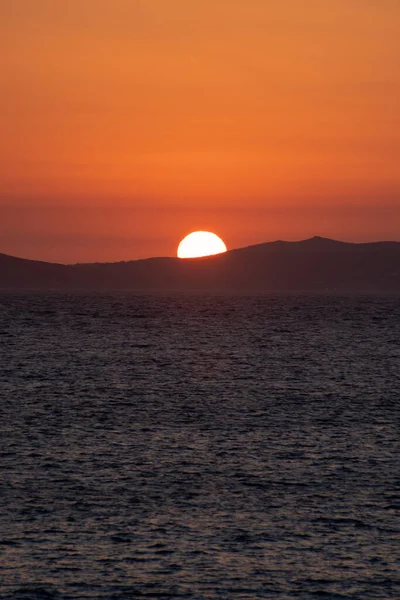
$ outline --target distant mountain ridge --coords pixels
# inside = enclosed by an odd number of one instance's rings
[[[314,237],[298,242],[274,241],[232,250],[216,256],[195,259],[155,258],[112,263],[95,263],[68,265],[36,261],[0,254],[0,289],[41,289],[90,290],[123,289],[141,292],[211,292],[215,293],[232,292],[236,293],[273,292],[400,292],[400,242],[349,243],[318,237]]]

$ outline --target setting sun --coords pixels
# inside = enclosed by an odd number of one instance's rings
[[[226,246],[222,239],[212,232],[201,231],[197,231],[189,234],[180,242],[177,253],[179,258],[193,258],[213,255],[222,253],[227,251]]]

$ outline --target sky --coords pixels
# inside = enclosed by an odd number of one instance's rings
[[[114,261],[175,254],[179,242],[188,232],[199,229],[215,231],[232,248],[279,239],[298,240],[317,235],[348,241],[400,240],[400,0],[172,0],[0,0],[0,252],[33,259],[66,262]]]

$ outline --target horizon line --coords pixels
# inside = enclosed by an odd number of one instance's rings
[[[53,262],[44,260],[28,258],[13,255],[6,253],[0,252],[0,262],[5,257],[25,261],[70,267],[105,264],[116,264],[145,261],[154,260],[167,260],[190,261],[209,259],[229,253],[243,250],[260,246],[276,244],[298,244],[313,241],[332,242],[336,244],[349,245],[356,245],[395,244],[400,244],[400,240],[381,240],[366,242],[350,242],[316,235],[309,238],[291,241],[280,239],[252,244],[235,248],[231,248],[224,252],[212,255],[190,258],[180,258],[177,256],[155,256],[143,258],[131,259],[115,261],[105,261],[83,262],[69,263]]]

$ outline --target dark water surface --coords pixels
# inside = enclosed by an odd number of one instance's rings
[[[1,429],[0,540],[0,599],[260,599],[400,599],[400,473],[399,449],[400,385],[400,298],[375,297],[168,297],[124,295],[0,294],[0,425]]]

